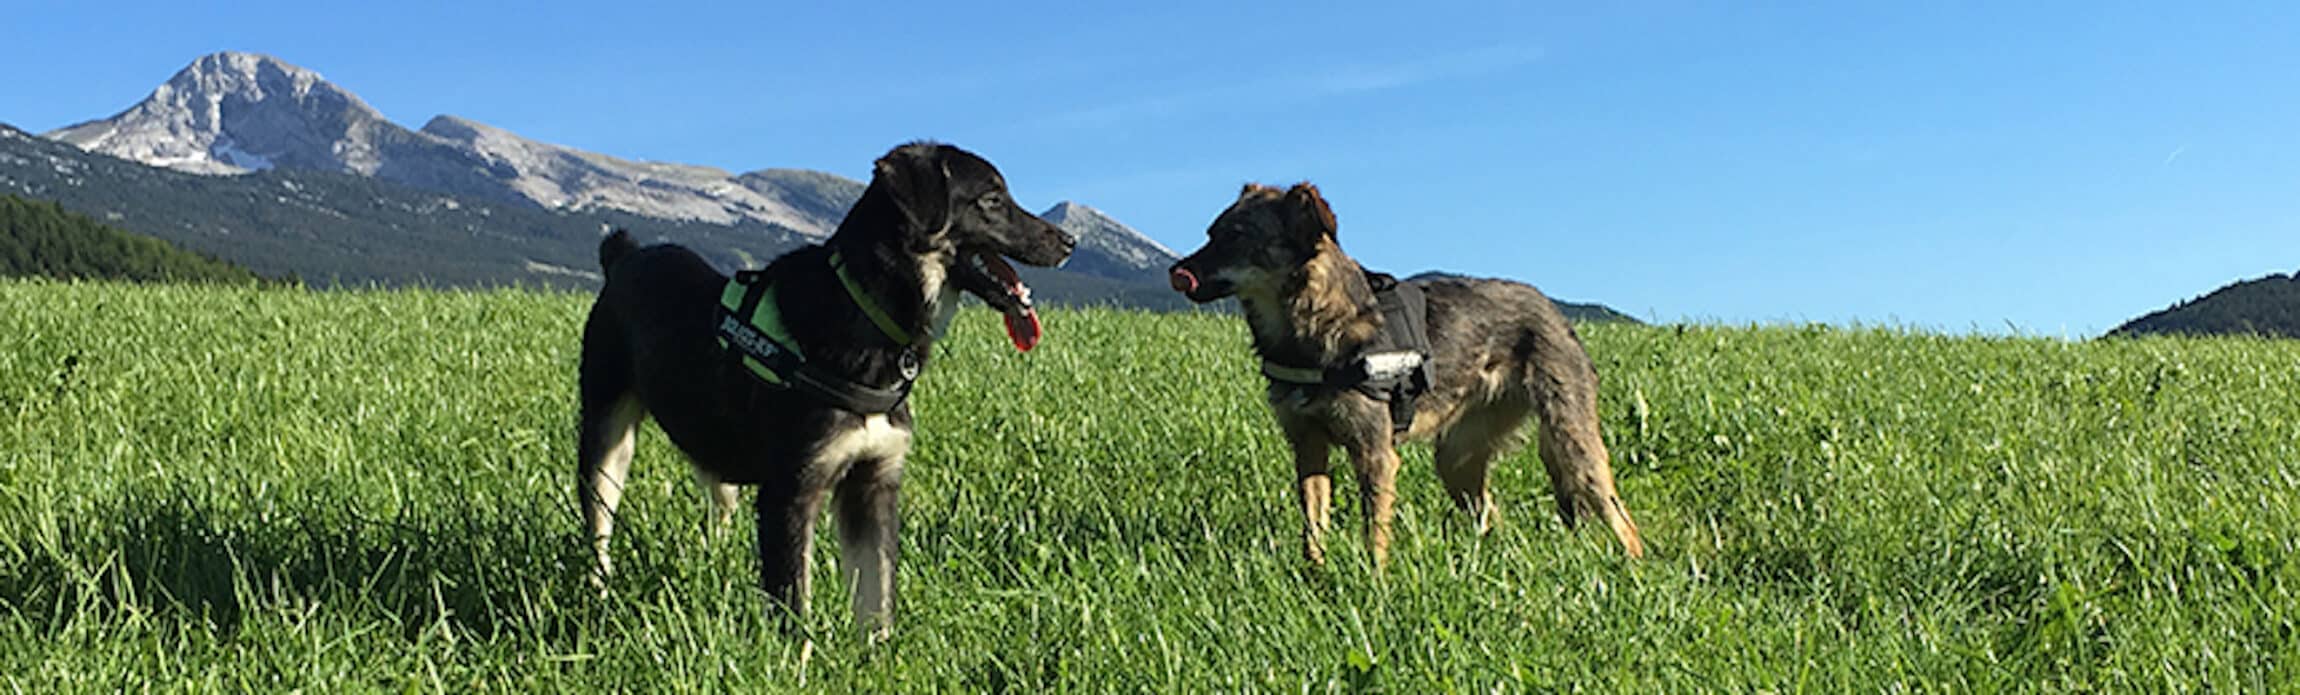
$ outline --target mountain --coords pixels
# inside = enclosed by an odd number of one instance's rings
[[[692,165],[632,161],[531,140],[499,128],[453,116],[435,116],[418,132],[392,123],[356,95],[303,68],[260,54],[224,52],[198,58],[137,104],[112,117],[65,127],[45,136],[94,152],[194,173],[217,175],[281,169],[357,174],[462,197],[525,203],[544,208],[575,211],[616,210],[660,219],[732,225],[750,221],[780,226],[807,238],[826,238],[845,209],[783,202],[787,198],[805,199],[810,190],[784,191],[772,175],[746,181],[724,170]]]
[[[1569,302],[1552,297],[1551,301],[1571,321],[1587,323],[1606,322],[1617,322],[1635,324],[1643,323],[1634,317],[1601,304]],[[1464,279],[1477,279],[1471,276],[1439,271],[1428,271],[1408,277],[1408,280]]]
[[[49,202],[36,201],[0,193],[0,277],[33,276],[66,279],[103,279],[148,282],[255,282],[261,280],[257,275],[225,262],[179,249],[161,240],[113,228]]]
[[[772,168],[737,174],[705,166],[628,160],[529,139],[504,129],[451,115],[435,116],[417,131],[393,123],[359,97],[309,70],[260,54],[224,52],[198,58],[137,104],[112,117],[58,129],[45,136],[96,153],[197,174],[234,175],[255,172],[327,172],[368,177],[502,210],[522,206],[571,214],[620,213],[673,222],[776,229],[807,241],[826,238],[865,188],[865,183],[826,172]],[[1082,238],[1082,248],[1068,270],[1125,281],[1164,284],[1152,271],[1171,261],[1174,254],[1112,219],[1070,202],[1054,208]]]
[[[2255,335],[2286,338],[2300,338],[2300,272],[2289,275],[2275,274],[2230,284],[2204,295],[2134,319],[2108,332],[2108,336],[2131,336],[2161,334],[2196,335]]]
[[[346,173],[273,168],[235,176],[198,175],[87,152],[0,124],[0,192],[55,201],[68,210],[275,276],[296,275],[313,286],[418,285],[460,287],[519,285],[588,289],[597,287],[596,248],[603,229],[625,227],[643,240],[682,243],[723,269],[754,267],[809,240],[780,227],[748,220],[735,226],[656,219],[614,210],[569,211],[458,197]],[[1160,281],[1122,280],[1063,270],[1022,267],[1022,273],[1043,303],[1062,305],[1109,305],[1174,310],[1187,306]],[[819,172],[772,170],[748,174],[808,205],[825,206],[858,197],[863,184]]]
[[[1064,201],[1041,213],[1040,217],[1066,230],[1080,239],[1076,257],[1063,267],[1067,270],[1104,277],[1124,279],[1140,278],[1163,287],[1166,283],[1165,270],[1180,258],[1175,252],[1099,211],[1080,203]]]
[[[836,229],[838,223],[861,196],[867,186],[864,182],[825,172],[800,169],[766,169],[738,175],[735,180],[738,184],[797,214],[817,221],[815,226],[823,230],[823,236]]]
[[[115,157],[200,174],[233,174],[279,168],[356,174],[470,197],[506,201],[527,200],[475,155],[444,141],[394,125],[354,94],[325,81],[319,74],[261,55],[220,52],[200,58],[167,81],[144,100],[111,118],[81,123],[48,133],[46,137]]]
[[[624,226],[640,238],[686,244],[722,268],[753,267],[807,241],[786,230],[756,222],[728,225],[662,220],[616,211],[558,211],[521,203],[459,197],[350,173],[272,168],[235,176],[198,175],[92,153],[0,124],[0,192],[51,201],[114,226],[163,239],[177,246],[228,260],[267,275],[296,275],[314,286],[411,285],[466,287],[518,284],[574,288],[597,287],[597,245],[603,228]]]
[[[80,123],[49,133],[48,137],[97,152],[195,173],[232,174],[281,166],[372,174],[380,168],[379,140],[402,139],[406,134],[358,97],[325,81],[316,73],[254,54],[222,53],[202,57],[172,77],[141,102],[110,118]]]
[[[812,239],[828,238],[848,207],[785,202],[790,198],[805,199],[807,191],[785,194],[777,178],[756,176],[747,181],[722,170],[696,165],[632,161],[527,139],[506,130],[445,114],[429,121],[419,132],[477,155],[487,169],[526,199],[546,208],[572,210],[618,210],[656,218],[730,224],[747,219],[780,226]],[[863,184],[850,181],[858,198]]]
[[[320,74],[259,53],[223,52],[200,57],[136,104],[114,116],[54,130],[41,139],[0,124],[0,191],[56,201],[70,209],[273,275],[294,274],[315,285],[380,284],[596,286],[595,244],[604,227],[629,227],[639,238],[684,243],[725,269],[755,267],[793,247],[827,238],[867,184],[820,170],[766,169],[737,174],[705,166],[629,160],[526,138],[508,130],[452,115],[433,116],[420,130],[407,130]],[[1178,255],[1097,209],[1065,200],[1041,215],[1080,238],[1080,246],[1062,269],[1024,269],[1042,301],[1168,309],[1190,306],[1167,288],[1163,272]],[[1557,302],[1575,320],[1635,320],[1603,306]]]

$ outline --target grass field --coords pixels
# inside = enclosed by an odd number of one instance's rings
[[[826,532],[807,641],[770,630],[751,566],[749,520],[717,539],[699,532],[700,499],[674,449],[645,429],[616,541],[620,574],[607,601],[591,595],[572,494],[572,382],[584,296],[540,293],[343,292],[0,282],[0,688],[15,692],[112,690],[1253,691],[1648,691],[2288,690],[2300,686],[2300,453],[2300,345],[2283,341],[2158,339],[2080,343],[1827,328],[1583,327],[1604,379],[1603,413],[1623,491],[1654,552],[1627,562],[1602,530],[1563,531],[1531,453],[1516,454],[1497,473],[1504,527],[1473,538],[1440,492],[1424,447],[1407,448],[1394,566],[1377,578],[1365,567],[1353,494],[1342,494],[1328,568],[1299,561],[1287,457],[1260,402],[1242,325],[1218,316],[1052,311],[1038,352],[1015,354],[987,312],[967,311],[916,395],[921,432],[909,466],[899,622],[891,642],[870,648],[853,631]]]

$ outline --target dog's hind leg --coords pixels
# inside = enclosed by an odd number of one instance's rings
[[[1552,355],[1534,360],[1533,386],[1538,423],[1540,456],[1550,477],[1562,520],[1571,528],[1584,515],[1604,519],[1631,558],[1642,557],[1644,550],[1638,530],[1617,492],[1608,451],[1602,439],[1597,408],[1596,375],[1576,345],[1571,357]]]
[[[605,578],[613,572],[609,545],[616,514],[635,447],[636,427],[645,414],[637,399],[626,395],[594,403],[587,398],[579,429],[577,489],[583,518],[590,535],[596,563],[592,581],[595,588],[605,591]]]
[[[899,554],[899,492],[903,463],[899,456],[891,459],[858,461],[847,472],[836,490],[835,503],[841,541],[841,566],[852,592],[854,616],[868,639],[881,640],[890,634],[896,594],[896,577]]]
[[[1521,402],[1501,402],[1474,407],[1450,428],[1439,435],[1434,447],[1436,470],[1453,502],[1469,516],[1473,529],[1482,535],[1499,521],[1499,510],[1494,505],[1488,484],[1492,462],[1518,445],[1529,407]]]
[[[608,545],[635,446],[635,429],[646,413],[634,391],[628,352],[615,333],[613,317],[595,305],[585,324],[578,383],[579,413],[576,486],[580,511],[594,551],[595,564],[591,582],[602,594],[606,589],[605,579],[613,572]]]
[[[1318,424],[1298,421],[1281,422],[1294,457],[1298,493],[1304,520],[1303,555],[1312,564],[1324,563],[1324,536],[1329,528],[1332,502],[1330,467],[1331,448],[1330,439]]]

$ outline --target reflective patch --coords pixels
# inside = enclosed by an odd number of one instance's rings
[[[728,282],[722,291],[718,324],[715,328],[720,346],[737,354],[744,367],[766,382],[779,385],[785,383],[784,377],[768,364],[772,361],[797,361],[801,356],[789,340],[780,323],[775,294],[771,285],[755,287],[740,274]],[[742,308],[746,301],[756,301],[748,316],[742,316]]]
[[[1404,376],[1422,365],[1424,361],[1424,356],[1416,352],[1404,351],[1368,355],[1363,359],[1369,380],[1380,381]]]

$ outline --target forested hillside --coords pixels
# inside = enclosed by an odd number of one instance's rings
[[[0,195],[0,276],[12,277],[31,276],[78,279],[116,279],[140,281],[256,281],[260,277],[242,267],[177,248],[162,240],[121,230],[65,209],[56,203],[30,200],[10,195]]]

